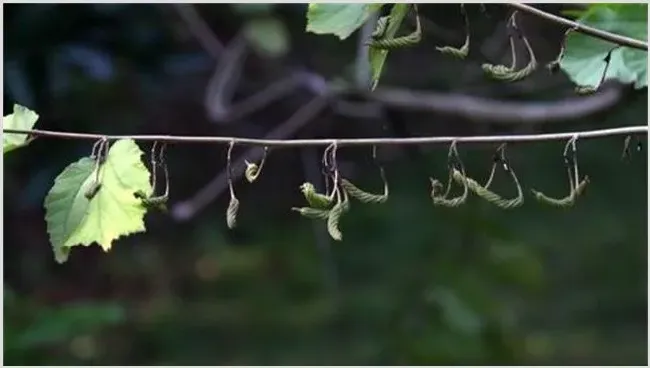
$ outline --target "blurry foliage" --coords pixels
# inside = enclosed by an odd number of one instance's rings
[[[294,161],[267,169],[249,192],[237,192],[242,205],[239,231],[226,231],[224,213],[227,202],[221,199],[189,223],[181,225],[162,215],[147,218],[148,232],[118,242],[109,255],[94,247],[83,248],[64,267],[54,265],[43,219],[42,201],[56,174],[68,163],[90,152],[92,143],[37,139],[26,149],[4,160],[4,355],[6,364],[284,364],[643,364],[647,358],[647,157],[644,152],[625,164],[619,160],[623,139],[607,138],[578,142],[581,170],[593,180],[575,208],[565,211],[540,206],[528,195],[524,207],[505,212],[475,198],[456,211],[431,206],[427,176],[444,176],[446,147],[424,148],[420,160],[398,156],[386,167],[392,195],[384,206],[355,204],[340,225],[347,239],[325,252],[317,247],[311,222],[287,210],[300,202],[298,186],[303,180]],[[167,5],[85,4],[5,5],[5,107],[17,102],[39,111],[41,128],[116,133],[157,131],[223,134],[219,128],[199,118],[174,95],[163,104],[155,97],[169,92],[169,79],[212,70],[212,62],[193,39],[181,36],[183,25]],[[339,70],[352,59],[346,45],[304,35],[306,5],[197,5],[219,37],[226,41],[236,28],[259,19],[280,19],[291,38],[287,49],[328,70]],[[561,152],[564,141],[512,146],[508,155],[526,189],[533,185],[550,193],[567,191]],[[223,166],[208,146],[170,148],[171,202],[192,194]],[[599,128],[640,123],[647,115],[647,90],[628,96],[624,105],[564,128],[561,122],[544,129]],[[437,67],[424,79],[419,65],[430,64],[429,43],[418,53],[396,56],[388,70],[441,86],[459,72]],[[470,174],[478,177],[487,170],[489,151],[459,147]],[[428,115],[411,117],[413,124],[459,125],[457,121]],[[360,168],[358,185],[375,183],[376,171]],[[286,120],[285,112],[264,114],[269,121]],[[509,191],[511,182],[495,182],[495,191]],[[147,115],[149,105],[160,105],[161,115]],[[203,90],[204,84],[190,85],[187,90]],[[284,207],[270,207],[276,197]],[[160,127],[168,114],[173,123]],[[271,178],[282,185],[267,186]],[[351,120],[341,129],[353,129]]]

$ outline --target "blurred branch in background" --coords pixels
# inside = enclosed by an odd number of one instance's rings
[[[613,84],[593,95],[586,97],[572,97],[555,101],[513,102],[497,100],[461,94],[416,91],[404,89],[386,88],[379,88],[371,93],[364,94],[369,99],[381,102],[390,107],[447,114],[470,119],[477,123],[534,124],[553,122],[565,122],[582,118],[609,109],[619,102],[622,96],[622,87],[618,84]]]
[[[176,3],[177,4],[172,4],[179,15],[186,24],[191,33],[192,33],[199,42],[205,51],[215,59],[219,58],[224,50],[224,46],[223,45],[212,31],[208,25],[198,13],[193,4],[187,3],[182,4]]]

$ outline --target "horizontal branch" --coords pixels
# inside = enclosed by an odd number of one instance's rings
[[[528,5],[520,3],[513,2],[508,4],[510,6],[516,9],[564,26],[575,29],[575,31],[619,45],[646,51],[648,51],[648,43],[640,40],[612,33],[588,26],[548,13]]]
[[[183,136],[161,135],[109,135],[38,130],[3,129],[3,134],[27,134],[33,136],[67,139],[95,140],[104,139],[110,140],[131,139],[138,141],[154,141],[172,143],[217,143],[255,146],[278,147],[326,146],[334,143],[338,146],[397,145],[440,144],[450,143],[456,141],[457,143],[526,142],[561,140],[575,137],[582,139],[635,134],[647,134],[649,126],[645,125],[586,131],[582,131],[542,134],[518,135],[502,135],[480,136],[391,138],[339,139],[335,138],[319,139],[291,139],[287,140],[271,139],[260,139],[216,136]]]

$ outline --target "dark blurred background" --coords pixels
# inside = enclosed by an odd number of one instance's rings
[[[66,165],[90,153],[93,142],[41,138],[4,158],[4,358],[6,364],[148,364],[153,365],[284,364],[647,364],[647,157],[645,151],[624,162],[620,159],[624,136],[578,142],[581,171],[592,179],[585,194],[572,209],[552,209],[533,201],[531,187],[561,198],[568,187],[561,154],[565,141],[510,145],[509,157],[527,193],[525,206],[507,212],[475,198],[458,209],[434,208],[429,198],[429,176],[445,179],[446,146],[379,148],[379,158],[386,168],[392,194],[385,205],[354,204],[342,220],[343,242],[331,242],[322,223],[313,223],[288,209],[304,205],[298,187],[305,179],[320,184],[320,149],[272,149],[259,181],[251,185],[238,178],[235,189],[241,204],[237,228],[230,232],[224,224],[228,193],[224,178],[225,145],[186,144],[167,147],[171,184],[170,213],[151,212],[146,218],[148,232],[117,240],[108,254],[97,246],[75,248],[67,264],[56,264],[49,244],[42,203],[56,176]],[[390,53],[383,77],[374,96],[354,89],[364,85],[365,67],[357,55],[360,31],[345,40],[305,33],[306,4],[206,5],[49,4],[14,5],[4,6],[4,115],[18,102],[40,113],[36,128],[114,134],[170,134],[289,138],[512,134],[554,132],[646,124],[648,91],[610,83],[593,96],[577,98],[567,77],[541,68],[524,81],[505,85],[486,80],[479,66],[484,62],[509,62],[505,24],[508,8],[490,4],[484,14],[477,5],[467,5],[472,30],[470,58],[461,62],[435,52],[434,46],[463,44],[463,21],[457,5],[422,5],[424,40],[419,46]],[[359,186],[380,191],[381,184],[368,148],[339,150],[339,167]],[[564,29],[524,15],[520,20],[541,64],[555,59]],[[470,175],[484,182],[495,146],[459,146]],[[259,159],[261,150],[235,146],[236,172],[241,172],[243,158]],[[494,189],[507,196],[515,190],[501,172]],[[544,5],[544,9],[558,14],[562,5]],[[346,93],[333,93],[331,86],[344,86]]]

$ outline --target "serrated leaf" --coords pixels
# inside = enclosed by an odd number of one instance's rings
[[[14,103],[13,113],[3,117],[2,125],[3,129],[12,129],[31,130],[39,117],[37,113],[23,106]],[[28,144],[27,135],[19,134],[3,133],[3,154]]]
[[[336,3],[338,4],[314,3],[310,3],[308,7],[306,31],[318,34],[333,34],[343,40],[350,36],[352,33],[362,26],[372,12],[379,10],[383,4],[364,4],[360,3],[354,4]]]
[[[90,158],[83,158],[67,167],[57,178],[45,200],[46,218],[48,230],[57,262],[62,263],[66,261],[71,247],[78,245],[88,246],[97,242],[106,252],[110,249],[113,241],[121,236],[144,231],[145,229],[143,218],[147,210],[134,195],[137,190],[150,196],[153,190],[149,181],[150,177],[149,171],[141,161],[142,152],[133,140],[119,140],[112,145],[105,160],[100,169],[100,176],[101,187],[95,196],[90,200],[85,197],[86,190],[95,182],[95,161]]]
[[[567,40],[565,53],[561,61],[560,66],[568,75],[571,80],[578,85],[596,87],[600,81],[605,65],[604,60],[608,53],[615,45],[596,38],[575,32],[571,32]],[[577,22],[583,24],[606,31],[646,41],[647,37],[647,4],[601,4],[591,6]],[[609,66],[607,72],[606,79],[615,79],[625,83],[633,83],[636,89],[647,87],[647,52],[626,47],[620,47],[612,52]]]
[[[369,60],[371,68],[371,78],[372,90],[374,90],[378,83],[388,54],[388,50],[375,48],[370,47],[369,50]],[[402,3],[400,4],[394,4],[391,10],[389,23],[385,33],[385,38],[394,38],[401,25],[404,18],[407,14],[409,9],[409,3]]]

